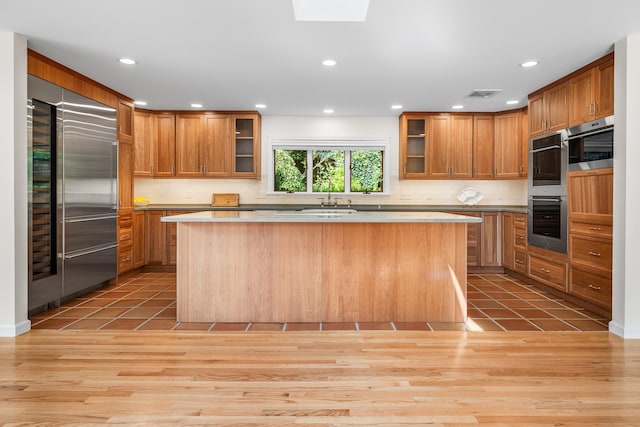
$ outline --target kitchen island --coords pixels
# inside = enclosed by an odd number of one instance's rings
[[[165,217],[161,221],[177,223],[177,321],[185,322],[464,322],[466,318],[466,225],[481,219],[438,212],[362,212],[320,209],[307,211],[208,211]]]

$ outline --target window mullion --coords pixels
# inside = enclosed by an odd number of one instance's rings
[[[307,149],[306,154],[307,152],[307,187],[306,189],[307,193],[311,194],[313,193],[312,188],[313,190],[313,160],[312,151],[311,149]]]
[[[344,159],[345,164],[344,167],[344,193],[347,194],[351,193],[351,152],[350,148],[345,150]]]

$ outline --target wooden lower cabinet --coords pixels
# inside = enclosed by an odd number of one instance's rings
[[[117,234],[118,242],[118,264],[117,268],[118,274],[121,274],[131,270],[134,268],[132,253],[133,235],[133,212],[126,210],[120,212],[118,216],[118,230]]]
[[[570,270],[569,293],[611,311],[611,302],[612,284],[611,273],[585,266],[572,265]]]
[[[564,262],[556,262],[544,257],[530,253],[529,256],[528,275],[535,280],[564,292],[567,291],[566,281],[567,271],[567,264]]]
[[[497,267],[501,266],[501,259],[500,216],[500,212],[482,212],[482,219],[483,217],[481,236],[481,266],[486,267]]]
[[[133,267],[136,268],[143,266],[145,263],[145,211],[138,211],[133,213],[133,249],[132,253],[133,259]]]
[[[502,266],[509,269],[515,269],[514,228],[514,214],[509,212],[504,212],[502,215]]]
[[[191,213],[195,211],[147,211],[145,218],[145,230],[146,252],[145,263],[148,265],[176,266],[177,237],[176,223],[165,223],[160,221],[162,217],[167,216]]]

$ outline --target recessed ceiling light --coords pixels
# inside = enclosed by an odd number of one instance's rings
[[[394,105],[392,105],[391,108],[395,110],[400,109],[404,108],[403,107],[402,105],[398,104]]]
[[[331,59],[327,59],[322,62],[323,65],[329,67],[335,66],[338,63],[335,60]]]
[[[369,4],[369,0],[293,0],[294,13],[296,21],[311,21],[334,22],[361,22],[365,21]]]
[[[521,67],[526,68],[532,67],[538,65],[538,62],[533,60],[531,61],[527,61],[520,64]]]
[[[519,103],[519,101],[517,100],[510,100],[505,103],[508,105],[514,105]]]
[[[117,60],[119,61],[119,62],[126,65],[133,65],[137,63],[138,62],[134,60],[129,58],[121,58]]]
[[[193,103],[192,102],[191,107],[196,108],[201,108],[204,106],[201,104],[197,103]]]
[[[255,104],[255,108],[262,109],[266,108],[266,104]]]
[[[147,104],[147,102],[145,101],[138,100],[133,102],[135,103],[133,104],[140,106],[146,106]]]
[[[465,107],[462,105],[454,105],[453,104],[452,109],[462,109]]]
[[[334,113],[334,110],[329,108],[325,109],[322,111],[326,114],[330,114]]]

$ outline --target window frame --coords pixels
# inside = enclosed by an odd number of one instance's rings
[[[389,171],[389,140],[385,137],[339,137],[293,138],[271,137],[268,146],[269,151],[268,160],[268,184],[267,195],[303,196],[318,195],[326,195],[328,192],[313,192],[312,172],[311,153],[318,150],[345,150],[345,170],[344,174],[345,186],[345,192],[332,192],[332,194],[357,195],[369,194],[374,195],[389,195],[390,176]],[[307,150],[307,191],[297,191],[291,192],[275,191],[274,187],[275,183],[275,150]],[[382,151],[383,184],[383,191],[368,193],[351,191],[351,151],[361,151],[368,150]]]

